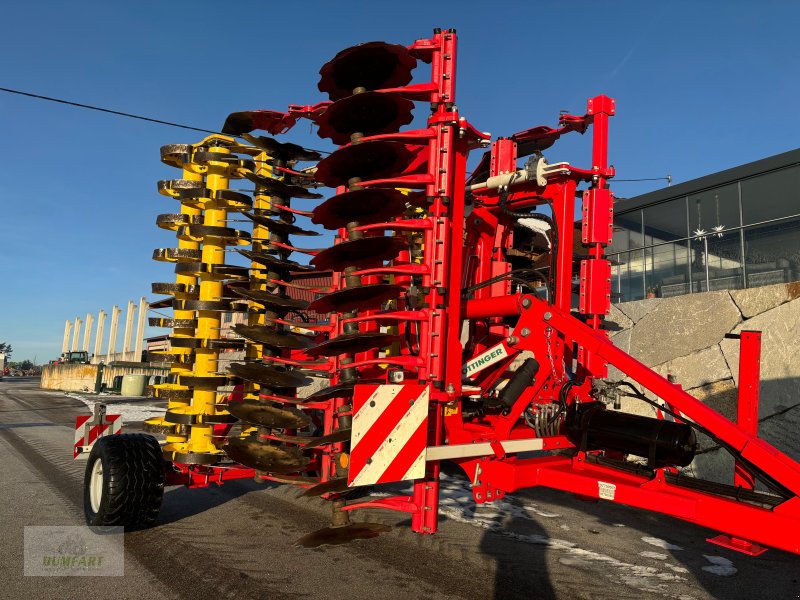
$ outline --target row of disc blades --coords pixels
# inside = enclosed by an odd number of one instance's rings
[[[391,140],[361,141],[364,136],[395,133],[412,122],[414,103],[400,92],[386,91],[409,84],[417,61],[404,46],[373,42],[344,50],[322,67],[319,87],[332,101],[316,119],[319,135],[344,146],[320,161],[320,155],[297,145],[249,134],[247,113],[232,113],[223,130],[241,136],[247,144],[227,143],[225,150],[174,145],[162,148],[162,161],[180,168],[189,160],[226,162],[242,180],[254,186],[253,196],[234,190],[208,190],[205,183],[184,178],[159,183],[159,191],[194,209],[158,217],[157,226],[176,232],[180,247],[155,250],[154,259],[175,264],[176,282],[153,284],[153,292],[174,296],[175,318],[160,318],[154,325],[175,328],[172,347],[186,350],[175,354],[179,385],[164,386],[156,393],[178,406],[187,404],[193,384],[210,385],[241,382],[241,391],[218,401],[219,410],[238,419],[237,425],[218,423],[213,431],[229,460],[255,469],[260,477],[306,486],[308,495],[337,494],[347,491],[346,474],[352,397],[362,372],[347,367],[357,354],[376,353],[400,340],[395,333],[356,325],[352,319],[400,299],[405,289],[377,275],[365,281],[353,272],[367,268],[378,268],[410,249],[408,235],[367,235],[357,228],[404,218],[420,198],[387,186],[361,187],[357,182],[392,176],[424,167],[422,147]],[[246,311],[248,321],[233,325],[231,339],[192,341],[198,311]],[[213,381],[198,381],[191,376],[192,351],[239,349],[245,359],[223,362]],[[315,534],[304,544],[335,543],[378,534],[382,526],[361,523],[361,527],[338,527]],[[202,209],[209,200],[225,203],[231,214],[241,215],[251,224],[253,234],[231,223],[210,228],[202,221]],[[314,225],[330,230],[344,230],[343,240],[329,248],[308,251],[291,245],[291,236],[317,236]],[[209,238],[238,252],[250,265],[205,264],[202,244]],[[193,276],[224,281],[220,298],[200,300]],[[331,286],[305,285],[299,274],[334,271]],[[301,203],[322,198],[315,186],[340,187],[339,192],[310,208]],[[321,378],[325,385],[311,394],[303,391]],[[319,160],[315,166],[300,169],[297,164]],[[320,315],[335,315],[333,328]],[[297,255],[311,254],[308,263]]]
[[[327,335],[300,336],[275,329],[237,327],[238,334],[285,356],[302,359],[303,367],[278,373],[278,368],[259,364],[231,365],[231,373],[262,385],[260,399],[229,406],[230,412],[246,422],[260,424],[260,434],[228,441],[227,453],[234,460],[273,473],[301,475],[306,481],[312,467],[319,481],[305,492],[309,495],[328,494],[333,501],[334,515],[332,526],[308,535],[298,542],[307,546],[343,543],[357,538],[371,537],[388,528],[376,523],[351,524],[338,503],[341,494],[348,491],[346,468],[353,396],[356,383],[369,383],[364,370],[350,367],[358,356],[378,357],[380,351],[400,342],[398,334],[370,326],[359,326],[354,319],[400,300],[406,288],[387,281],[380,273],[367,279],[358,275],[359,270],[380,268],[409,249],[409,236],[365,234],[359,227],[403,219],[416,199],[392,187],[360,187],[357,182],[408,172],[419,155],[417,149],[395,141],[360,142],[363,136],[395,132],[412,121],[413,102],[398,94],[379,91],[408,84],[416,62],[404,47],[374,42],[342,51],[321,70],[320,90],[328,93],[332,102],[317,120],[318,134],[344,146],[319,162],[313,177],[318,184],[330,187],[346,186],[305,214],[313,223],[329,230],[339,230],[340,242],[314,253],[308,265],[316,271],[333,271],[333,289],[315,297],[304,308],[253,289],[237,291],[256,305],[262,305],[269,316],[284,320],[287,313],[305,310],[319,314],[331,314],[334,325]],[[335,426],[310,437],[295,432],[314,428],[302,406],[322,406]],[[330,384],[307,397],[299,404],[293,399],[305,376],[323,371],[330,375]],[[253,252],[250,257],[255,265],[278,269],[281,277],[290,277],[289,269],[300,270],[297,265],[275,264],[274,258]],[[329,447],[330,462],[321,461],[318,449]],[[288,261],[288,255],[277,253],[282,262]],[[283,228],[287,236],[298,232]]]

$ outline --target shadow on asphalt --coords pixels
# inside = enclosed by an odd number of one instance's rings
[[[17,377],[3,376],[0,380],[3,383],[17,384],[30,383],[36,381],[40,379],[39,377],[28,376],[22,377]]]
[[[180,521],[210,510],[253,491],[264,489],[265,485],[243,480],[226,482],[224,486],[212,486],[208,488],[191,489],[181,486],[166,490],[156,527]]]
[[[497,539],[498,534],[488,531],[483,535],[479,548],[484,555],[494,557],[496,564],[494,588],[494,600],[529,600],[534,598],[538,600],[556,600],[557,596],[551,579],[546,561],[547,546],[540,544],[519,543],[514,545],[513,557],[509,555],[509,549]],[[525,519],[523,524],[522,520],[516,517],[505,521],[503,527],[511,531],[525,530],[526,535],[540,536],[549,539],[548,533],[533,520]]]
[[[23,428],[34,427],[46,427],[59,426],[59,424],[51,422],[29,422],[27,423],[12,423],[8,424],[4,423],[0,423],[0,430],[9,429]]]

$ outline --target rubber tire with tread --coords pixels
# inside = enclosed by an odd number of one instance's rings
[[[153,525],[158,516],[164,492],[164,468],[162,450],[157,440],[148,434],[118,434],[101,437],[93,446],[87,462],[84,481],[84,510],[87,524],[91,526],[124,526],[126,530],[146,528]],[[103,474],[102,493],[97,513],[93,510],[90,498],[90,487],[93,468],[97,460],[102,461]]]

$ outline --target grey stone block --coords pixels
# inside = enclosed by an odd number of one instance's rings
[[[610,339],[615,346],[626,353],[630,353],[630,341],[631,333],[630,329],[626,329],[612,336]],[[617,381],[624,379],[625,375],[615,367],[609,364],[608,371],[608,380]]]
[[[729,484],[733,484],[734,461],[733,457],[727,451],[720,449],[708,450],[696,456],[691,466],[691,471],[694,477],[715,482]]]
[[[779,416],[768,418],[759,424],[759,437],[763,439],[794,460],[800,460],[800,437],[796,434],[800,428],[800,405]],[[728,484],[732,483],[732,476],[734,465],[734,459],[727,451],[720,449],[714,449],[704,436],[699,436],[701,447],[701,453],[697,455],[692,464],[691,469],[696,477]],[[763,491],[767,489],[758,481],[755,488]]]
[[[741,311],[744,318],[748,319],[792,300],[800,298],[800,282],[793,282],[740,290],[731,291],[731,297]]]
[[[616,304],[615,306],[629,318],[634,324],[636,323],[653,310],[666,299],[655,298]]]
[[[731,374],[726,361],[718,344],[698,351],[688,355],[676,358],[656,366],[652,369],[666,378],[669,373],[677,376],[677,383],[681,384],[685,389],[698,388],[714,382],[730,378]]]
[[[617,306],[612,304],[608,315],[604,318],[605,328],[611,337],[614,336],[620,332],[630,328],[633,325],[633,321],[624,314]]]
[[[687,390],[688,393],[712,408],[730,420],[735,422],[737,413],[737,389],[732,379],[725,379],[696,388]]]
[[[711,346],[715,344],[741,321],[740,313],[727,291],[722,291],[674,297],[643,302],[656,302],[655,307],[639,320],[631,330],[630,354],[648,366],[657,365]]]
[[[800,461],[800,419],[800,404],[779,415],[767,418],[759,424],[759,436],[796,461]]]
[[[762,337],[760,414],[762,418],[797,403],[800,399],[800,298],[762,313],[746,321],[735,328],[733,332],[738,333],[744,330],[762,331]],[[739,368],[739,339],[723,339],[720,344],[722,351],[731,370],[733,378],[738,386]]]

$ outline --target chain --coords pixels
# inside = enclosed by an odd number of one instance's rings
[[[559,375],[557,376],[552,350],[552,327],[546,327],[545,332],[547,355],[551,370],[551,375],[553,378],[556,385],[560,384],[563,378]]]

